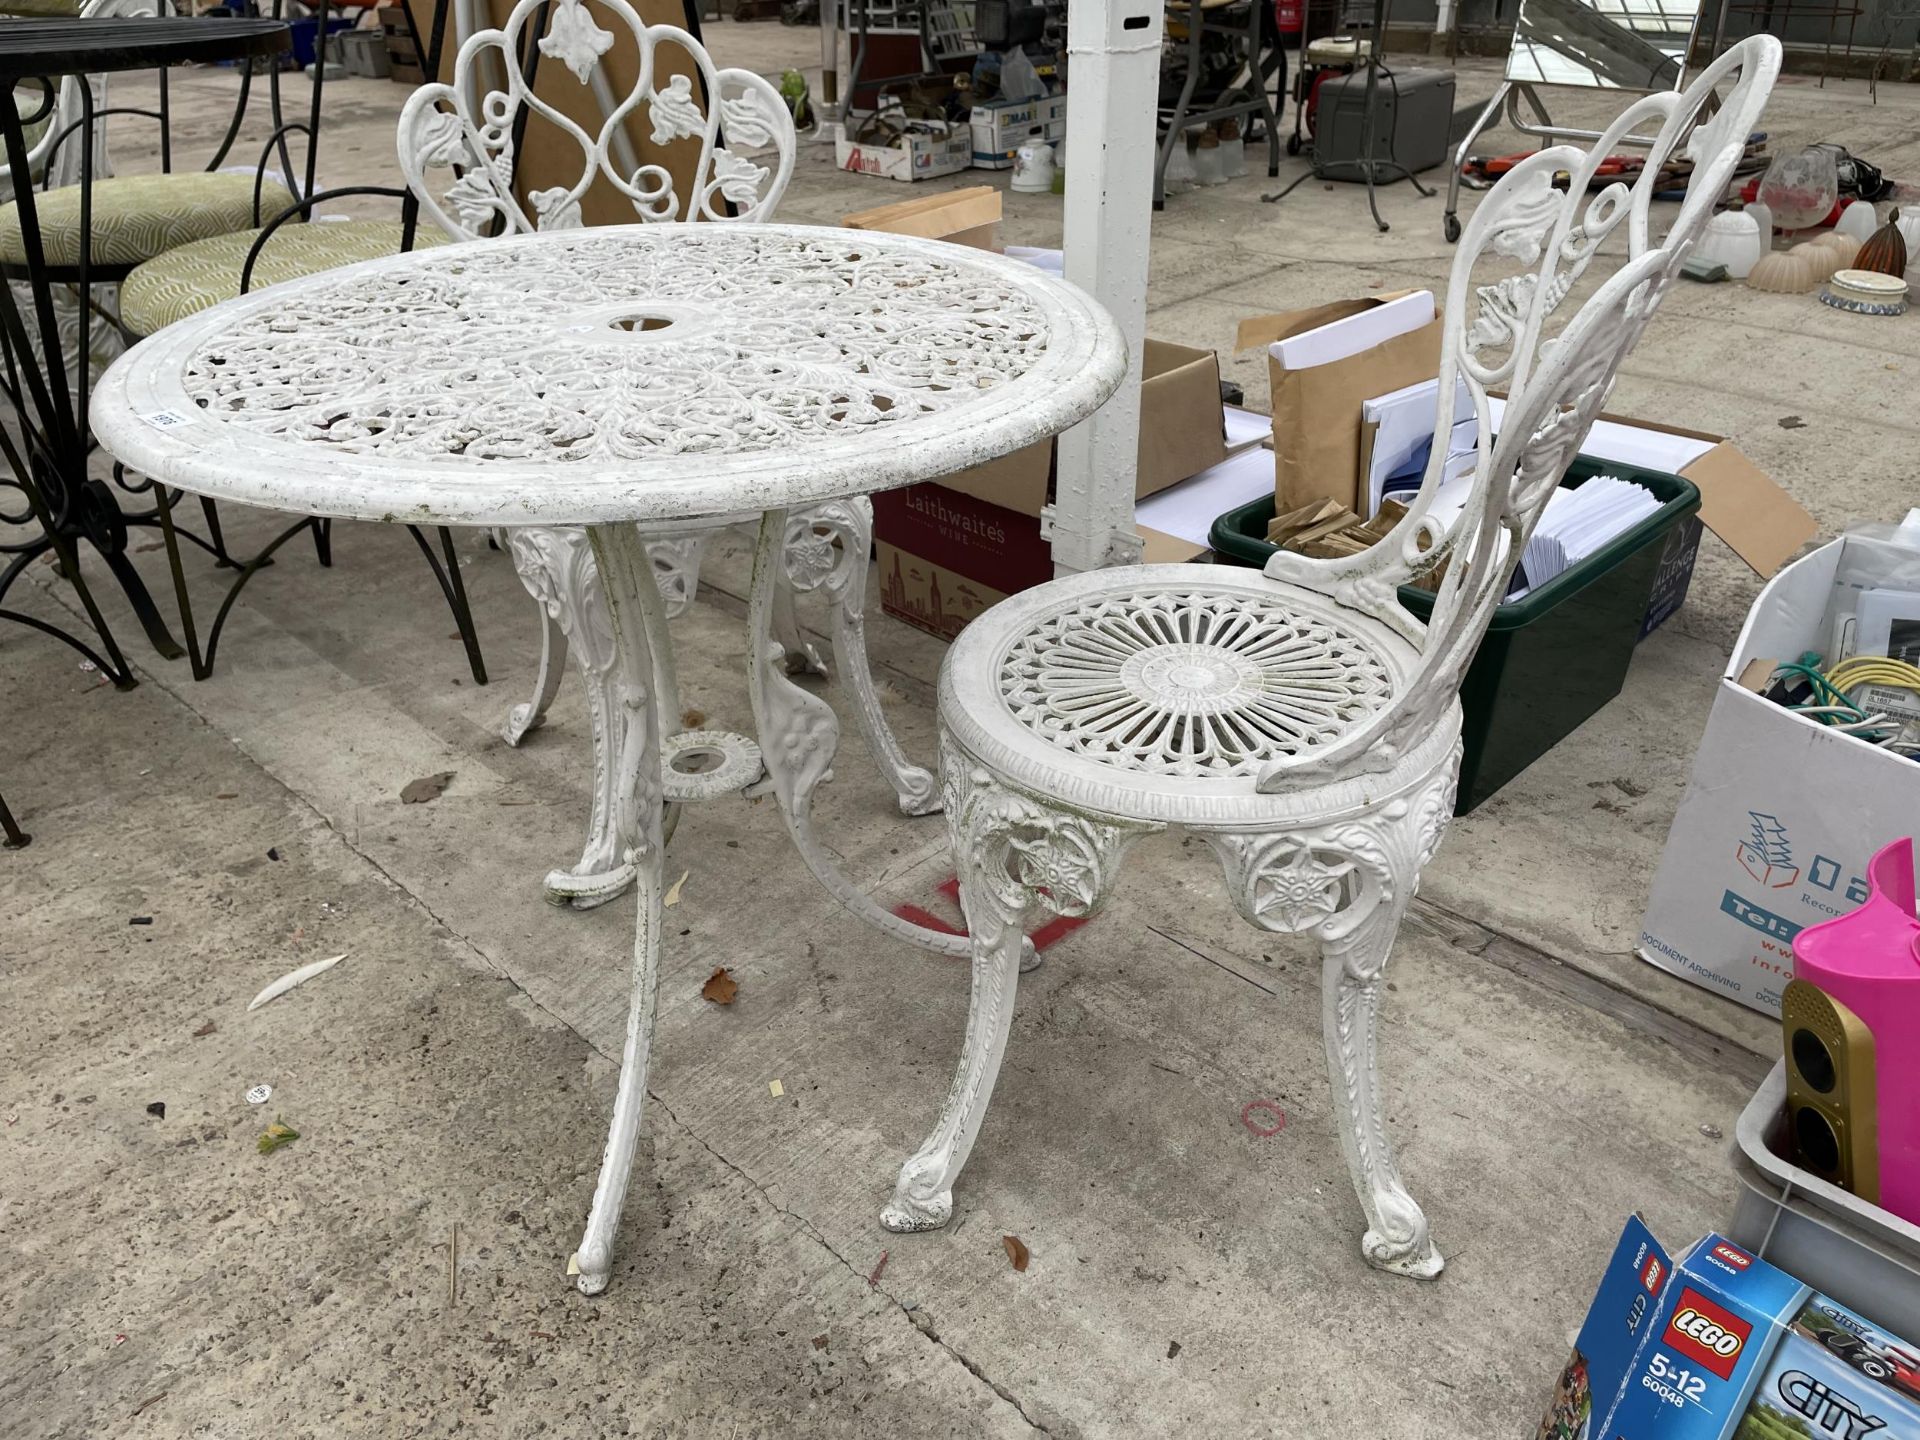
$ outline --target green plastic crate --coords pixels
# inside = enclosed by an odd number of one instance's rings
[[[1603,707],[1622,688],[1636,643],[1682,604],[1700,540],[1699,490],[1684,477],[1579,456],[1562,484],[1573,489],[1595,475],[1611,475],[1641,483],[1662,502],[1661,509],[1595,554],[1519,600],[1501,604],[1463,681],[1464,749],[1456,813],[1467,814]],[[1220,562],[1262,569],[1277,548],[1264,538],[1276,508],[1272,495],[1219,516],[1211,525],[1210,542]],[[1424,621],[1430,618],[1436,596],[1405,585],[1398,590],[1401,604]]]

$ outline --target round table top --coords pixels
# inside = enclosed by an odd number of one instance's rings
[[[91,403],[92,430],[112,455],[167,484],[204,495],[309,514],[413,523],[527,525],[690,519],[804,506],[946,475],[1056,434],[1091,413],[1120,386],[1126,350],[1115,322],[1083,292],[1018,260],[942,242],[817,227],[715,222],[570,229],[460,244],[344,267],[226,302],[158,332],[113,363]]]
[[[145,17],[13,19],[0,26],[0,82],[72,74],[93,74],[195,62],[202,63],[281,53],[290,48],[290,28],[286,21],[246,18]]]

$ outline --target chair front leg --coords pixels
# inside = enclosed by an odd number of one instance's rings
[[[892,1199],[881,1215],[883,1226],[900,1233],[944,1226],[952,1214],[952,1188],[972,1148],[985,1115],[1009,1034],[1026,925],[1043,910],[1074,916],[1091,914],[1104,902],[1128,845],[1145,830],[1105,824],[1053,809],[1006,787],[949,743],[943,746],[943,788],[953,855],[971,944],[972,986],[961,1062],[932,1135],[902,1167]]]
[[[1256,926],[1281,933],[1312,933],[1320,941],[1323,963],[1323,1030],[1335,1117],[1354,1187],[1368,1222],[1361,1253],[1375,1267],[1417,1279],[1435,1278],[1445,1262],[1431,1241],[1427,1219],[1402,1182],[1389,1139],[1377,1063],[1378,1004],[1387,961],[1425,860],[1430,859],[1452,807],[1459,757],[1457,749],[1447,765],[1407,793],[1357,819],[1281,833],[1210,835],[1239,910]]]
[[[807,592],[824,587],[833,601],[833,649],[842,680],[854,697],[856,716],[873,757],[896,794],[901,812],[915,816],[937,813],[941,803],[932,773],[910,762],[888,724],[872,676],[864,633],[864,607],[872,541],[872,509],[870,500],[860,497],[798,513],[790,518],[783,559],[791,592]]]
[[[1339,936],[1322,936],[1323,1031],[1336,1117],[1352,1181],[1368,1221],[1361,1250],[1370,1265],[1421,1280],[1437,1277],[1444,1264],[1430,1237],[1427,1218],[1407,1190],[1397,1168],[1387,1127],[1377,1062],[1378,1007],[1385,966],[1409,901],[1414,872],[1410,869],[1397,876],[1408,888],[1358,903],[1365,914]]]

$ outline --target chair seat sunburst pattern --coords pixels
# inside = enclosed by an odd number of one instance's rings
[[[1184,777],[1226,778],[1256,774],[1279,754],[1295,754],[1338,738],[1391,700],[1391,677],[1383,656],[1363,635],[1289,609],[1282,598],[1255,601],[1194,589],[1095,598],[1046,618],[1020,635],[1004,654],[1000,675],[1004,704],[1016,720],[1054,745],[1122,769]]]

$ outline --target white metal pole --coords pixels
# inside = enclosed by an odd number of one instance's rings
[[[1059,439],[1055,502],[1042,515],[1043,532],[1050,540],[1057,575],[1138,561],[1141,547],[1134,516],[1159,68],[1163,27],[1162,0],[1070,0],[1068,20],[1068,109],[1064,238],[1066,278],[1091,294],[1114,316],[1125,338],[1129,357],[1127,380],[1108,404]]]

